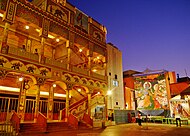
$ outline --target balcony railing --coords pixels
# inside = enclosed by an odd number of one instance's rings
[[[36,54],[32,54],[34,53],[27,52],[20,48],[10,46],[9,49],[8,54],[9,54],[23,58],[35,61],[39,61],[39,56]]]
[[[38,63],[39,61],[39,56],[36,54],[29,52],[26,51],[21,48],[13,47],[15,46],[10,46],[8,51],[8,55],[13,56],[16,58],[18,58],[26,60],[32,62]],[[90,75],[89,74],[89,69],[80,68],[75,66],[71,65],[70,70],[68,70],[68,71],[79,74],[87,76],[89,76],[93,77],[94,78],[103,80],[107,80],[107,77],[105,75],[101,75],[93,72],[90,73]],[[68,64],[63,63],[60,61],[56,60],[52,58],[46,58],[45,61],[45,65],[56,68],[64,70],[67,70],[67,67]]]

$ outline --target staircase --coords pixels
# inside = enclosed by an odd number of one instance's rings
[[[60,131],[69,130],[69,127],[67,122],[48,122],[47,125],[47,132],[53,132]]]
[[[43,133],[53,132],[62,131],[69,130],[69,128],[67,122],[57,122],[53,121],[55,122],[49,122],[47,123],[47,127],[46,132],[44,132],[40,126],[36,123],[21,123],[20,126],[20,132],[21,136],[23,134],[29,133],[27,134],[34,134],[34,135],[38,133]]]
[[[23,133],[33,133],[31,134],[42,132],[42,130],[40,126],[36,123],[21,123],[20,126],[20,132],[18,132],[22,134]]]

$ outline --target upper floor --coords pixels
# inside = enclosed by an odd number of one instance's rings
[[[55,75],[64,75],[64,73],[68,73],[73,76],[73,74],[87,78],[91,77],[94,81],[98,80],[103,82],[107,82],[106,66],[107,62],[106,33],[106,28],[95,20],[82,12],[71,4],[63,0],[34,0],[30,2],[26,0],[1,0],[0,5],[0,43],[1,55],[2,55],[1,60],[6,59],[13,66],[12,60],[16,58],[23,63],[21,67],[25,66],[26,72],[28,69],[28,62],[40,69],[39,67],[46,67],[47,75],[52,78]],[[42,76],[40,71],[35,74]]]

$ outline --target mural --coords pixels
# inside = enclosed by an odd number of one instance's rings
[[[88,16],[85,15],[85,14],[78,10],[76,10],[75,20],[74,21],[74,25],[80,28],[81,28],[87,32],[88,32]]]
[[[47,6],[48,4],[47,8],[47,12],[51,13],[52,15],[61,19],[67,22],[68,22],[68,11],[64,9],[64,8],[59,6],[55,3],[50,0],[48,0]]]
[[[166,87],[166,83],[165,79],[164,74],[157,74],[155,75],[151,75],[140,77],[136,77],[135,80],[134,84],[135,86],[135,95],[137,102],[137,109],[139,110],[146,109],[150,110],[157,109],[167,109],[168,107],[167,92]]]
[[[181,117],[189,117],[190,115],[189,108],[189,104],[187,100],[184,100],[181,99],[177,100],[170,100],[170,105],[171,117],[175,117],[176,114],[180,114]]]

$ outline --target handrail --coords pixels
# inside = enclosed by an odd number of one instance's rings
[[[84,113],[82,121],[83,120],[86,124],[87,125],[88,125],[92,127],[93,125],[93,119],[91,119],[91,118],[88,114]]]
[[[37,112],[39,113],[37,119],[37,124],[41,127],[43,132],[46,132],[47,130],[47,119],[41,112]]]
[[[12,112],[12,116],[10,121],[12,122],[13,126],[16,131],[16,133],[19,133],[20,127],[20,118],[17,113],[13,110]]]
[[[77,117],[72,114],[70,114],[68,118],[68,122],[69,126],[73,127],[74,129],[78,129],[78,121]]]

